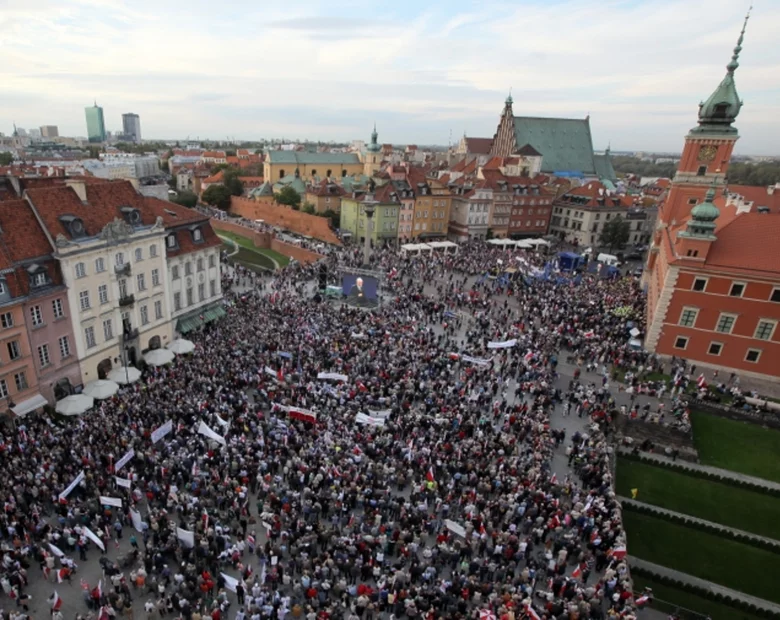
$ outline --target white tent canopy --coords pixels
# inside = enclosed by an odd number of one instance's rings
[[[83,394],[99,400],[110,398],[116,394],[119,389],[119,384],[113,381],[100,379],[87,384],[84,388]]]
[[[126,367],[122,366],[111,370],[107,377],[109,380],[119,384],[129,384],[138,381],[141,377],[141,373],[136,367]]]
[[[505,247],[516,246],[516,241],[509,239],[491,239],[487,241],[487,243],[494,246]]]
[[[547,246],[548,247],[551,245],[550,242],[540,238],[536,238],[538,239],[532,239],[526,240],[527,243],[532,245],[535,247],[541,245]]]
[[[152,366],[162,366],[172,362],[174,358],[174,354],[171,350],[165,349],[154,349],[144,355],[144,359],[146,363]]]
[[[433,248],[429,245],[425,243],[421,243],[415,244],[409,243],[411,244],[405,244],[401,246],[402,252],[424,252],[422,251],[430,252]]]
[[[57,413],[70,416],[75,415],[80,415],[94,406],[94,399],[90,396],[83,394],[76,394],[68,396],[57,402],[55,409]]]
[[[453,250],[457,251],[458,247],[456,243],[449,241],[431,241],[426,244],[430,247],[435,250]]]
[[[177,355],[186,354],[193,352],[195,348],[194,342],[185,339],[179,338],[168,344],[167,348],[175,354]]]

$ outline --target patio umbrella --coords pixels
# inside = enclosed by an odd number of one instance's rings
[[[122,385],[136,382],[140,379],[141,373],[136,367],[127,367],[121,366],[110,371],[107,378],[109,380]]]
[[[94,406],[94,399],[90,396],[82,394],[76,394],[74,395],[70,395],[57,402],[55,409],[57,413],[70,416],[81,414]]]
[[[194,351],[195,347],[194,343],[186,339],[177,339],[167,345],[167,349],[171,351],[177,355],[188,354]]]
[[[83,394],[90,396],[95,399],[101,400],[109,398],[115,395],[119,389],[119,384],[113,381],[107,380],[97,380],[88,384],[84,387]]]
[[[172,351],[165,349],[154,349],[143,356],[146,363],[152,366],[160,366],[165,365],[173,361],[174,357],[174,353]]]

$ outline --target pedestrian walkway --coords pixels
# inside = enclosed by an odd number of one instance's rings
[[[756,540],[766,542],[780,547],[780,541],[770,538],[761,536],[742,530],[726,526],[721,524],[696,517],[687,514],[674,511],[663,508],[647,503],[634,500],[621,496],[616,497],[623,505],[632,505],[641,508],[649,508],[658,513],[677,517],[681,517],[694,523],[712,527]]]
[[[674,462],[677,466],[694,471],[704,472],[731,479],[736,481],[743,482],[763,487],[771,490],[780,491],[780,484],[764,479],[743,474],[720,468],[698,464],[680,460],[675,461],[671,458],[661,454],[640,451],[639,454],[651,460],[660,463],[669,463]],[[617,450],[621,454],[631,454],[633,450],[622,447]]]
[[[634,567],[646,570],[658,575],[667,577],[699,587],[721,595],[730,597],[761,608],[770,610],[774,613],[780,613],[780,605],[755,597],[746,594],[694,576],[637,558],[631,556],[629,559],[629,567]]]

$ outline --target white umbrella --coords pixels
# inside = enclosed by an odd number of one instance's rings
[[[99,400],[110,398],[116,394],[119,389],[119,384],[113,381],[107,380],[97,380],[88,384],[84,387],[83,394]]]
[[[174,357],[174,353],[172,351],[165,349],[154,349],[143,356],[146,363],[152,366],[160,366],[165,365],[173,361]]]
[[[70,395],[57,402],[55,409],[57,413],[70,416],[81,414],[94,406],[94,399],[90,396],[82,394],[76,394],[74,395]]]
[[[121,366],[110,371],[107,378],[109,380],[122,385],[136,382],[140,379],[141,373],[136,367],[127,367]]]
[[[177,355],[188,354],[194,351],[195,347],[194,343],[188,340],[184,339],[176,339],[167,346],[168,349]]]

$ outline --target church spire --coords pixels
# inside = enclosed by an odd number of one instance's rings
[[[750,17],[751,7],[746,16],[736,45],[733,50],[732,58],[726,67],[728,72],[716,89],[705,102],[700,104],[699,115],[699,127],[696,131],[711,131],[731,133],[737,132],[731,125],[738,115],[743,103],[739,98],[734,81],[734,74],[739,65],[739,56],[741,51],[747,24]]]
[[[511,108],[513,104],[513,100],[511,92],[512,89],[510,87],[509,93],[505,101],[505,103],[506,107]]]

